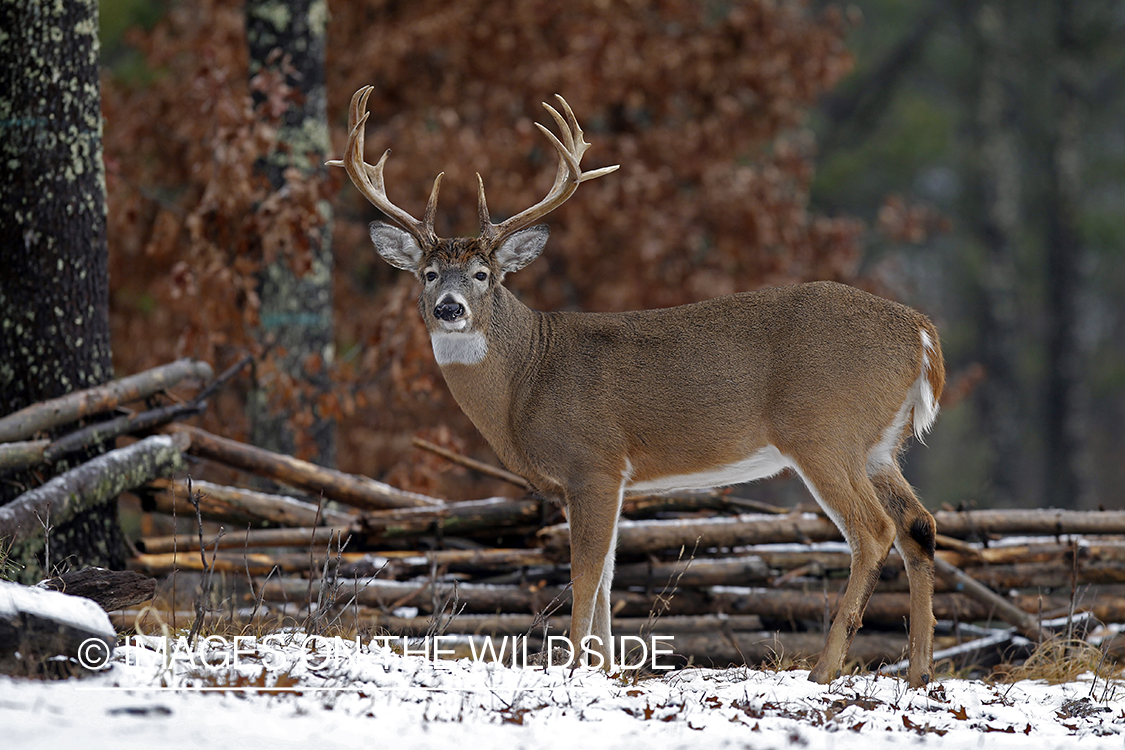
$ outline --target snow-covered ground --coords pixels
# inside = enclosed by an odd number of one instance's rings
[[[1025,682],[1007,685],[948,679],[927,690],[909,690],[895,677],[868,675],[842,678],[828,688],[807,682],[807,672],[687,669],[639,680],[610,676],[590,668],[515,668],[468,658],[452,661],[402,655],[367,641],[359,650],[281,643],[281,637],[265,641],[213,642],[214,651],[177,647],[169,640],[117,647],[106,669],[86,678],[54,682],[0,677],[0,747],[55,747],[108,748],[326,747],[450,748],[466,742],[475,747],[533,748],[618,747],[675,747],[825,748],[870,750],[887,747],[990,748],[1125,748],[1125,689],[1088,675],[1064,686]],[[164,643],[165,655],[150,649]]]

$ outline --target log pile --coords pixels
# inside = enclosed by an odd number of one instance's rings
[[[360,629],[403,635],[445,634],[530,636],[534,648],[546,634],[565,634],[570,606],[567,527],[559,509],[530,495],[452,503],[427,498],[429,503],[372,509],[370,502],[347,504],[344,492],[334,492],[331,502],[196,483],[201,517],[225,524],[227,531],[138,539],[135,567],[152,575],[213,569],[247,579],[258,610],[271,608],[298,616],[308,612],[311,597],[336,607],[321,614]],[[613,602],[615,635],[673,635],[677,654],[696,663],[753,663],[814,657],[823,645],[821,632],[845,586],[851,558],[834,524],[816,513],[788,511],[716,491],[627,498],[623,508]],[[991,627],[971,633],[997,647],[1025,646],[1053,634],[1043,621],[1061,614],[1087,614],[1103,622],[1125,622],[1125,600],[1114,588],[1125,581],[1125,512],[1023,511],[940,511],[935,514],[940,534],[934,615],[943,622],[938,646],[957,648],[953,623],[980,623]],[[908,583],[900,557],[892,551],[851,653],[856,661],[894,663],[906,649],[905,621],[909,608]],[[194,513],[186,483],[163,481],[151,501],[152,512]],[[449,459],[481,468],[445,451]],[[295,476],[293,486],[309,486]],[[503,471],[485,466],[494,477]]]
[[[0,473],[55,460],[81,446],[129,433],[142,439],[92,460],[0,509],[0,537],[33,550],[43,511],[71,513],[130,489],[138,492],[145,513],[191,519],[193,532],[136,538],[132,568],[154,576],[197,573],[207,582],[216,572],[248,585],[242,599],[226,601],[230,617],[267,612],[395,634],[529,635],[537,639],[565,633],[570,605],[568,528],[560,508],[536,498],[522,478],[421,441],[414,444],[470,469],[511,483],[514,496],[453,503],[252,447],[177,421],[202,411],[204,400],[229,372],[188,402],[130,413],[46,440],[44,432],[162,390],[177,379],[210,380],[210,369],[200,363],[180,362],[112,384],[0,419]],[[846,585],[850,556],[835,526],[819,513],[777,508],[720,490],[625,499],[612,601],[615,635],[671,635],[677,655],[694,663],[741,664],[815,657],[823,644],[822,631]],[[1064,628],[1084,617],[1125,624],[1125,511],[942,511],[936,513],[939,550],[934,610],[940,623],[938,646],[962,654],[965,633],[999,647],[1033,643],[1057,631],[1045,623],[1064,614]],[[909,589],[902,563],[892,550],[851,653],[856,661],[894,663],[904,652]],[[202,480],[213,465],[242,477],[237,487]]]

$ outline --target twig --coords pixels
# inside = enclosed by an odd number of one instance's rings
[[[454,463],[465,467],[482,474],[508,482],[526,491],[531,490],[531,485],[527,480],[520,476],[508,471],[462,455],[416,436],[412,440],[412,444],[416,447],[436,454]]]

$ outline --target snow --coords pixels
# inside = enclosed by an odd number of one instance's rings
[[[105,611],[92,600],[47,589],[23,586],[7,581],[0,580],[0,619],[13,619],[19,612],[65,625],[84,632],[103,636],[110,645],[116,640],[116,633]]]
[[[847,750],[909,747],[957,750],[964,748],[1121,748],[1125,743],[1125,690],[1090,673],[1062,686],[1033,682],[991,685],[975,680],[945,679],[925,690],[909,690],[901,680],[884,675],[847,676],[826,687],[809,683],[805,671],[685,669],[638,680],[631,671],[614,677],[589,668],[515,668],[496,663],[403,656],[374,642],[307,641],[299,634],[280,633],[260,639],[216,639],[190,650],[184,640],[134,638],[116,649],[108,667],[86,678],[52,682],[0,677],[0,718],[4,747],[152,748],[167,745],[186,748],[240,747],[358,747],[361,742],[402,750],[453,747],[468,740],[476,747],[533,748],[537,750],[589,747],[829,748]]]

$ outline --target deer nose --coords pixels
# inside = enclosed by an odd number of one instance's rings
[[[449,322],[455,321],[466,313],[463,305],[452,298],[447,296],[440,301],[436,306],[434,310],[434,314],[438,319]]]

